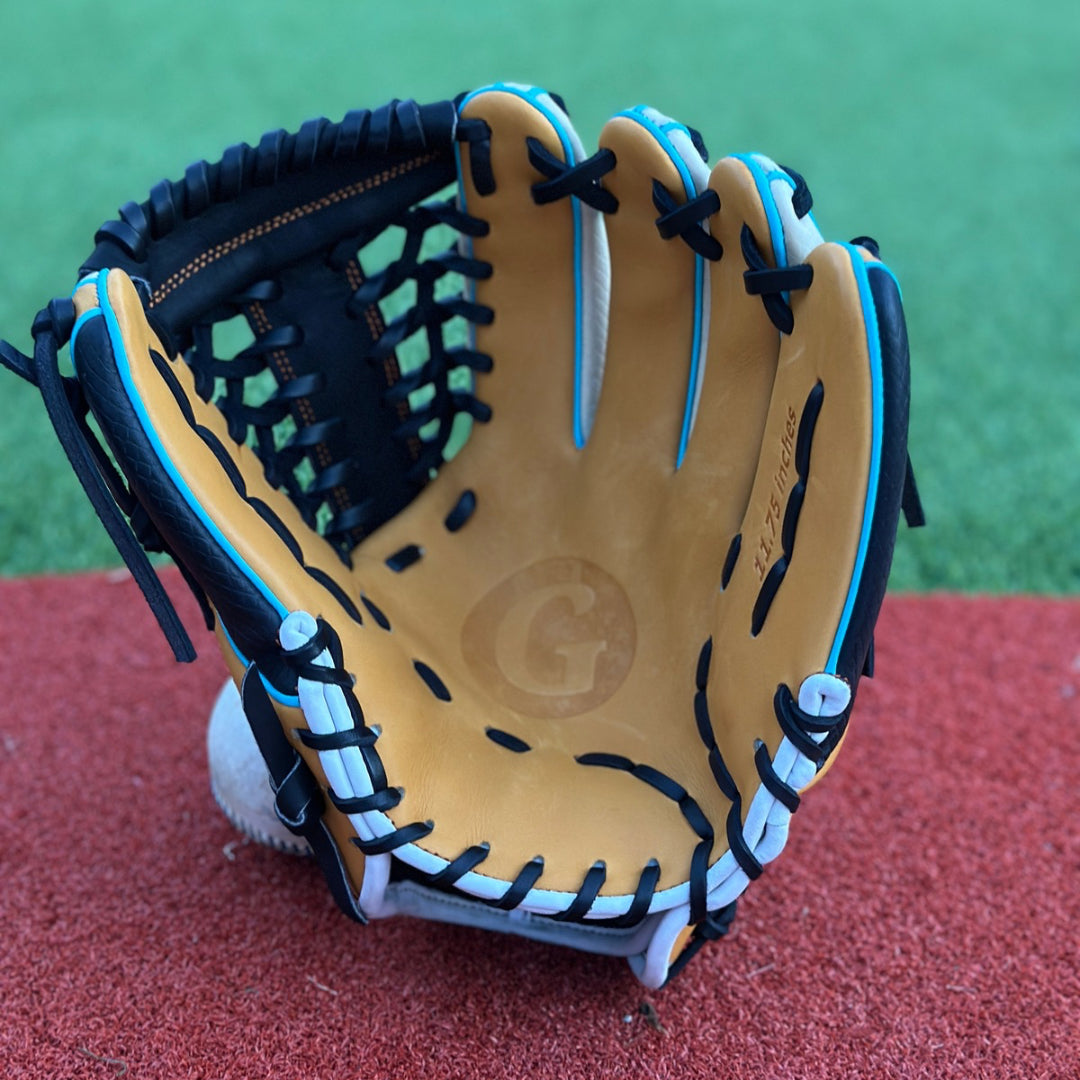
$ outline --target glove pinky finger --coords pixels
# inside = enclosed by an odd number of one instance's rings
[[[824,244],[809,256],[814,278],[805,291],[790,293],[794,327],[784,338],[753,492],[737,540],[732,542],[718,602],[716,640],[726,644],[717,654],[709,701],[717,715],[740,715],[739,702],[722,700],[725,687],[755,682],[753,711],[763,728],[772,724],[777,687],[786,686],[797,703],[806,678],[820,672],[854,689],[867,657],[892,558],[907,461],[908,350],[898,288],[889,270],[850,245]],[[826,757],[840,737],[842,725],[822,743],[820,758]],[[768,747],[774,753],[779,742],[775,734]],[[826,701],[817,712],[832,713]]]

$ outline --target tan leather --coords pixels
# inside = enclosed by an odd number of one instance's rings
[[[692,941],[696,927],[695,925],[688,925],[680,931],[676,937],[669,953],[668,967],[672,966],[686,948]]]
[[[673,468],[688,385],[694,255],[684,242],[657,236],[650,180],[657,176],[681,199],[671,163],[639,125],[616,118],[601,135],[619,159],[605,184],[621,201],[607,222],[614,266],[608,369],[592,439],[580,452],[572,438],[573,358],[572,230],[569,200],[538,207],[528,193],[538,176],[524,153],[529,133],[559,152],[551,124],[516,96],[496,90],[473,99],[465,110],[491,124],[495,194],[478,196],[465,169],[466,208],[492,225],[474,252],[496,268],[475,296],[497,312],[493,326],[477,330],[477,347],[495,357],[494,372],[478,377],[476,392],[494,413],[416,501],[356,549],[351,577],[280,493],[270,490],[252,453],[235,448],[251,493],[268,502],[303,544],[305,559],[372,599],[392,622],[388,633],[369,620],[359,627],[299,568],[278,539],[236,494],[207,448],[188,428],[145,354],[156,343],[130,285],[115,271],[109,280],[140,395],[146,399],[168,453],[244,559],[287,606],[324,616],[337,628],[367,722],[382,727],[377,747],[391,785],[405,787],[404,800],[389,815],[397,826],[431,819],[436,827],[419,845],[449,860],[473,844],[489,843],[490,855],[475,871],[509,882],[537,854],[546,861],[538,887],[574,894],[596,860],[607,866],[603,896],[631,894],[647,861],[660,861],[662,890],[686,882],[697,837],[674,802],[627,772],[578,764],[577,756],[602,751],[652,766],[685,787],[715,828],[712,862],[724,854],[728,802],[718,789],[693,719],[694,675],[702,642],[715,639],[708,696],[716,740],[741,791],[752,794],[759,782],[752,758],[757,738],[775,750],[781,737],[771,710],[776,684],[797,685],[824,666],[849,582],[862,515],[871,429],[866,343],[858,293],[845,249],[825,246],[813,253],[814,284],[792,298],[796,331],[782,343],[758,299],[744,292],[738,234],[745,221],[763,242],[769,233],[747,166],[725,159],[711,174],[722,207],[708,224],[728,254],[712,268],[710,345],[697,425],[681,470]],[[769,497],[785,502],[795,469],[777,486],[777,462],[790,421],[819,377],[827,384],[792,564],[760,636],[750,637],[750,614],[761,583],[751,555],[768,526]],[[231,447],[221,416],[196,398],[184,364],[175,364],[199,419]],[[478,510],[459,532],[448,532],[443,520],[466,488],[476,492]],[[741,529],[744,549],[727,590],[720,591],[720,572],[732,536]],[[439,702],[416,674],[414,659],[432,666],[453,697]],[[399,574],[386,567],[386,557],[413,543],[424,557]],[[489,726],[524,740],[531,750],[516,754],[486,737]],[[355,885],[362,877],[362,856],[344,845]],[[321,779],[316,754],[302,751]]]
[[[815,281],[806,293],[792,295],[795,328],[783,345],[756,478],[742,528],[743,550],[728,586],[715,605],[715,640],[722,646],[714,650],[709,688],[710,710],[714,726],[726,731],[746,716],[748,702],[761,702],[757,734],[774,753],[782,737],[778,728],[768,723],[777,684],[784,681],[795,692],[805,676],[824,669],[844,604],[855,561],[864,508],[872,432],[869,360],[859,294],[847,250],[837,245],[822,245],[810,255]],[[789,409],[800,415],[808,394],[820,377],[827,389],[814,434],[806,496],[799,519],[792,562],[759,636],[750,637],[750,616],[763,576],[754,562],[764,543],[772,545],[769,556],[762,559],[765,574],[780,555],[779,522],[774,524],[776,503],[783,507],[797,478],[793,467],[787,468],[784,482],[778,485]],[[740,792],[758,783],[745,732],[734,742],[744,753],[723,753]]]

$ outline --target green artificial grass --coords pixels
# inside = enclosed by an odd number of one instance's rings
[[[45,300],[68,291],[98,225],[128,199],[143,199],[152,183],[239,140],[254,141],[265,130],[401,96],[436,99],[501,78],[539,83],[564,95],[586,144],[593,143],[607,115],[643,101],[701,129],[712,153],[759,149],[805,173],[817,198],[816,217],[831,238],[875,235],[904,288],[913,359],[912,452],[932,527],[900,535],[892,582],[896,589],[1080,592],[1080,214],[1080,10],[1073,0],[1049,0],[1035,7],[997,0],[855,4],[841,0],[781,6],[695,0],[516,3],[494,0],[455,5],[419,0],[404,3],[123,3],[41,0],[31,5],[7,5],[0,19],[5,56],[0,68],[0,333],[27,350],[30,320]],[[0,574],[14,574],[113,565],[118,561],[55,443],[36,393],[11,376],[0,379]]]

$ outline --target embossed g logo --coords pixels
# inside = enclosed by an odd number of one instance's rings
[[[463,655],[476,676],[506,705],[525,715],[541,718],[572,717],[602,704],[618,689],[630,669],[636,645],[636,633],[631,606],[621,586],[597,565],[574,558],[554,558],[534,564],[504,580],[479,601],[465,621],[462,636]]]

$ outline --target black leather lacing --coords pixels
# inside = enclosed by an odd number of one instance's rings
[[[408,544],[385,559],[386,565],[395,572],[401,572],[419,561],[423,556],[423,551],[417,544]]]
[[[530,745],[520,738],[500,729],[489,726],[485,728],[485,733],[491,741],[515,753],[528,753],[531,749]]]
[[[792,310],[784,295],[790,291],[809,288],[813,278],[813,268],[808,264],[777,268],[770,267],[766,261],[749,226],[744,223],[740,236],[741,249],[748,269],[743,273],[747,294],[761,296],[766,311],[774,325],[782,334],[790,334],[795,326]]]
[[[372,783],[372,795],[346,799],[331,790],[326,793],[332,804],[346,813],[391,809],[400,803],[401,790],[390,785],[377,750],[378,730],[368,727],[354,691],[355,679],[344,670],[341,640],[327,622],[318,618],[316,635],[295,650],[282,650],[283,658],[295,675],[341,688],[354,726],[343,731],[318,736],[303,727],[293,732],[306,747],[317,751],[359,748]],[[704,896],[708,856],[712,846],[713,831],[697,804],[678,784],[657,770],[610,755],[598,754],[577,759],[582,764],[624,768],[668,797],[676,800],[688,822],[699,837],[692,864],[694,910],[705,919]],[[635,926],[646,916],[662,874],[657,860],[651,858],[643,868],[626,914],[615,918],[595,920],[595,925],[611,928]],[[435,875],[418,875],[416,879],[430,887],[449,889],[488,858],[491,846],[486,842],[466,848]],[[544,859],[539,854],[525,863],[498,899],[480,901],[505,911],[519,906],[544,873]],[[572,897],[566,909],[553,918],[563,921],[581,920],[593,905],[606,878],[604,863],[597,861],[585,872],[580,888]],[[352,842],[367,854],[382,854],[422,839],[434,829],[433,821],[408,823],[368,842],[353,837]],[[340,878],[331,882],[332,892],[350,915],[350,891],[342,885],[343,865],[323,859],[323,870]],[[499,732],[502,744],[523,753],[529,748],[522,742]],[[327,668],[314,662],[324,650],[329,651],[333,665]],[[406,866],[394,871],[402,876],[417,876]]]
[[[712,638],[704,643],[699,655],[695,676],[694,714],[699,736],[708,753],[709,764],[715,780],[722,794],[731,802],[725,824],[725,831],[729,849],[742,870],[752,881],[761,875],[763,868],[752,852],[743,835],[742,824],[743,798],[717,746],[710,716],[707,695],[707,686],[712,653]],[[705,916],[700,911],[696,918],[692,910],[690,923],[700,922]]]
[[[39,389],[48,415],[67,458],[96,513],[143,594],[178,661],[187,662],[195,659],[195,649],[145,551],[168,552],[166,545],[87,422],[89,408],[79,380],[60,374],[58,353],[61,346],[68,341],[75,323],[75,307],[69,299],[53,300],[34,320],[32,331],[35,346],[33,356],[26,356],[5,342],[0,342],[0,362]],[[198,600],[210,628],[214,620],[203,593],[183,566],[181,572]]]
[[[802,219],[809,213],[813,206],[813,197],[805,180],[801,174],[789,166],[781,165],[779,167],[790,177],[794,184],[791,200],[793,208],[798,218]]]
[[[306,747],[317,751],[359,749],[372,784],[372,794],[345,798],[329,788],[326,795],[332,805],[345,814],[390,810],[401,803],[402,789],[389,785],[377,748],[378,730],[366,726],[363,711],[354,693],[355,679],[343,667],[341,639],[326,621],[318,618],[316,633],[299,648],[281,651],[282,657],[295,676],[341,688],[354,727],[327,734],[316,734],[303,727],[293,732]],[[350,841],[367,855],[383,854],[422,839],[433,831],[434,821],[408,823],[369,841],[355,837]],[[491,849],[486,842],[466,848],[438,874],[417,878],[430,887],[449,889],[486,859]],[[502,910],[518,907],[543,874],[544,858],[538,855],[524,864],[499,898],[482,902]],[[635,925],[646,914],[660,876],[659,865],[652,859],[643,872],[626,916],[601,922],[606,926]],[[354,918],[361,917],[340,858],[324,850],[319,859],[338,904]],[[584,875],[582,885],[559,918],[572,921],[583,917],[595,900],[606,876],[602,863],[595,863]],[[289,772],[301,778],[289,783],[304,792],[305,805],[322,808],[322,799],[316,800],[304,775],[311,776],[306,766],[289,757],[279,744],[269,749],[278,755],[276,766],[279,775]],[[284,822],[309,839],[317,855],[326,847],[322,831],[314,826],[309,812],[301,822]],[[509,748],[527,750],[527,745],[500,732]],[[314,661],[325,649],[330,655],[333,666],[324,666]],[[258,678],[251,692],[266,696]],[[283,736],[284,745],[294,754],[291,746]]]
[[[729,546],[722,569],[721,578],[721,589],[726,589],[736,566],[741,550],[741,546],[742,540],[741,533],[737,533],[732,539]]]
[[[661,215],[656,220],[656,226],[660,236],[666,240],[679,235],[695,253],[712,261],[718,261],[723,255],[722,244],[705,230],[704,221],[720,209],[720,200],[718,195],[711,187],[680,205],[659,180],[653,179],[652,202]]]
[[[458,532],[467,522],[471,518],[477,507],[477,499],[474,491],[469,488],[462,492],[454,506],[444,519],[444,526],[450,532]]]
[[[495,316],[492,310],[461,295],[439,296],[439,285],[449,273],[474,281],[491,277],[491,264],[461,254],[455,246],[433,257],[422,257],[422,246],[430,229],[446,224],[467,237],[486,236],[488,223],[464,213],[448,202],[430,202],[410,209],[393,222],[406,234],[401,255],[378,273],[371,275],[356,289],[348,307],[355,318],[408,282],[415,284],[415,303],[388,323],[366,358],[370,364],[382,364],[404,341],[419,333],[425,334],[428,358],[420,368],[402,377],[384,395],[389,403],[406,402],[411,394],[428,385],[434,390],[429,401],[400,425],[394,435],[401,440],[420,439],[422,431],[437,422],[435,432],[422,440],[422,449],[409,472],[410,479],[421,485],[441,462],[456,414],[466,413],[481,424],[491,419],[491,409],[471,392],[450,389],[450,373],[463,369],[482,374],[492,371],[492,357],[473,348],[446,345],[444,328],[451,320],[462,319],[474,325],[489,325]],[[474,170],[483,168],[476,142],[469,160]]]
[[[733,803],[728,819],[728,837],[735,840],[730,849],[738,862],[751,878],[759,876],[763,869],[747,847],[741,828],[741,796],[717,748],[710,718],[706,690],[712,650],[712,638],[704,643],[698,660],[694,706],[698,733],[709,754],[709,762],[718,785],[725,796]],[[836,716],[813,716],[800,708],[791,689],[780,683],[773,700],[774,712],[781,730],[798,751],[815,763],[819,769],[840,740],[851,712],[852,701]],[[767,746],[759,738],[754,745],[755,767],[765,788],[793,814],[800,805],[800,795],[775,772]],[[827,736],[820,741],[812,737],[823,733]]]
[[[774,713],[783,732],[800,753],[812,760],[819,769],[840,740],[848,722],[853,702],[853,697],[842,712],[834,716],[815,716],[804,711],[799,706],[795,695],[787,685],[780,684],[774,696]],[[812,735],[825,733],[825,738],[820,741],[814,739]]]
[[[384,630],[391,631],[391,625],[389,620],[384,611],[369,598],[361,592],[360,597],[361,601],[378,626]]]
[[[330,593],[350,618],[359,624],[363,623],[362,615],[352,598],[333,577],[317,567],[308,565],[299,542],[279,516],[267,503],[248,492],[244,476],[233,456],[216,435],[208,428],[197,422],[187,396],[165,357],[151,349],[150,357],[162,381],[170,391],[187,423],[214,455],[224,475],[228,478],[237,494],[246,502],[273,531],[304,571]]]
[[[477,193],[483,197],[495,192],[495,182],[490,155],[491,130],[487,123],[480,118],[460,118],[454,135],[457,141],[469,146],[470,175]],[[459,97],[457,104],[461,101]]]
[[[426,878],[426,884],[432,887],[439,888],[450,887],[487,858],[490,851],[490,846],[486,841],[481,844],[470,846],[454,859],[441,871],[430,877]]]
[[[704,644],[700,652],[696,671],[694,707],[696,724],[700,739],[708,751],[710,767],[721,793],[732,802],[727,818],[726,832],[731,852],[748,877],[753,881],[764,869],[747,845],[742,829],[742,797],[717,746],[709,712],[707,686],[713,646],[711,637]],[[819,769],[838,743],[850,715],[852,702],[837,716],[814,716],[802,711],[788,686],[780,684],[774,697],[774,712],[781,730],[798,751],[815,763]],[[775,772],[767,745],[759,738],[754,745],[755,767],[765,789],[791,812],[795,812],[800,804],[800,795]],[[819,741],[812,736],[823,734],[827,737]]]
[[[500,910],[511,910],[519,906],[543,874],[545,862],[543,856],[538,855],[523,865],[519,872],[500,898],[484,902]]]
[[[598,860],[590,868],[585,875],[576,897],[565,911],[553,916],[554,921],[580,921],[590,909],[597,897],[606,879],[606,865],[602,860]]]
[[[713,645],[710,637],[702,646],[696,667],[694,708],[697,731],[708,752],[710,766],[718,786],[731,803],[726,822],[726,834],[730,850],[742,870],[753,881],[764,869],[747,844],[742,828],[742,797],[717,746],[709,712],[707,689]],[[774,697],[774,711],[782,731],[798,750],[820,767],[838,743],[850,715],[852,702],[836,717],[816,717],[802,711],[787,685],[780,684]],[[696,918],[692,910],[689,922],[696,925],[690,941],[669,969],[667,981],[676,976],[704,944],[727,934],[735,915],[736,905],[734,901],[725,907],[707,912],[703,918]],[[800,807],[800,795],[776,773],[766,744],[758,738],[753,746],[755,767],[765,789],[793,814]],[[819,742],[812,735],[826,733],[826,737]]]
[[[414,669],[422,681],[436,699],[443,702],[450,702],[452,698],[451,694],[444,682],[431,666],[419,660],[413,660]]]
[[[294,374],[287,355],[304,341],[304,327],[287,323],[271,326],[258,309],[283,295],[280,274],[223,298],[185,332],[180,345],[196,377],[197,392],[208,402],[215,393],[234,441],[254,444],[271,484],[288,492],[307,524],[321,532],[343,557],[382,520],[374,499],[356,499],[346,487],[357,459],[328,452],[325,439],[341,421],[333,415],[313,416],[306,400],[326,386],[319,373]],[[421,487],[439,465],[457,413],[466,412],[482,423],[491,412],[469,392],[449,389],[453,370],[490,371],[491,359],[473,350],[445,346],[444,325],[454,317],[474,322],[490,322],[491,312],[462,298],[435,298],[436,284],[449,273],[476,280],[490,273],[490,266],[451,249],[432,258],[421,257],[421,247],[430,230],[445,225],[468,237],[486,234],[486,222],[458,210],[453,198],[426,202],[392,220],[380,221],[374,233],[344,239],[325,255],[327,265],[357,284],[346,310],[351,317],[367,319],[377,339],[366,360],[373,365],[396,366],[395,347],[419,330],[425,332],[429,357],[419,370],[391,383],[384,400],[403,417],[393,436],[407,445],[414,459],[407,480]],[[470,144],[469,166],[478,191],[494,190],[490,166],[490,130],[482,120],[458,118],[451,102],[427,106],[396,100],[378,109],[350,111],[339,124],[320,119],[307,122],[294,135],[281,130],[266,133],[255,148],[242,143],[227,150],[219,163],[195,162],[180,181],[158,183],[145,204],[128,203],[97,231],[95,242],[120,254],[119,260],[136,278],[153,245],[195,217],[283,177],[372,155],[422,154],[454,139]],[[356,253],[388,225],[401,225],[407,236],[401,258],[365,281]],[[233,359],[219,358],[213,351],[214,326],[239,314],[246,316],[256,339]],[[416,304],[384,327],[376,304],[408,280],[417,284]],[[251,404],[252,381],[270,368],[279,384],[275,392],[260,404]],[[147,311],[181,284],[170,280],[143,291]],[[423,409],[415,413],[407,406],[410,393],[429,385],[434,393]],[[112,264],[99,249],[93,266]],[[294,421],[295,430],[286,434],[285,421]]]
[[[538,139],[530,136],[525,139],[529,160],[535,169],[548,179],[532,184],[531,190],[533,199],[537,204],[546,204],[568,196],[575,196],[598,211],[611,214],[618,209],[618,201],[613,194],[602,187],[600,179],[614,169],[617,160],[614,151],[604,148],[578,164],[569,165],[546,149]]]
[[[861,246],[876,258],[880,258],[880,247],[877,241],[872,237],[866,235],[853,238],[850,242],[853,246]]]
[[[420,487],[441,462],[457,413],[465,412],[482,423],[490,418],[490,409],[468,391],[450,390],[451,373],[461,368],[488,373],[492,358],[476,350],[446,345],[444,326],[456,317],[477,324],[491,323],[492,311],[460,296],[437,297],[438,284],[450,273],[475,280],[490,276],[490,264],[460,255],[454,247],[436,256],[422,258],[422,247],[430,230],[444,224],[469,237],[485,234],[487,224],[456,209],[453,203],[433,201],[410,209],[389,224],[399,226],[406,234],[401,256],[356,287],[345,309],[350,318],[362,318],[377,304],[407,282],[414,282],[417,297],[411,307],[386,324],[364,359],[370,365],[384,365],[406,339],[423,332],[429,359],[385,390],[384,400],[391,405],[407,404],[411,394],[430,385],[433,395],[422,409],[408,412],[393,434],[404,443],[415,439],[420,448],[407,476]],[[260,334],[257,319],[252,319],[256,339],[232,359],[219,359],[213,353],[213,322],[195,325],[186,358],[195,375],[197,392],[208,401],[217,385],[223,387],[215,402],[226,418],[234,442],[253,441],[270,484],[288,493],[308,525],[319,530],[338,551],[346,554],[375,524],[371,499],[339,508],[327,517],[323,512],[333,492],[346,481],[356,462],[351,456],[320,467],[319,449],[339,421],[335,416],[299,425],[283,442],[280,425],[296,414],[298,404],[325,385],[319,372],[284,380],[270,397],[257,406],[245,401],[252,379],[266,371],[272,358],[303,342],[303,327],[282,324]],[[280,297],[281,284],[267,279],[230,298],[229,306],[232,311],[250,311],[253,305]],[[327,255],[327,264],[339,270],[356,255],[356,240],[345,240]],[[314,475],[302,480],[301,467],[310,461]],[[427,437],[420,435],[425,428],[434,432]]]
[[[634,762],[620,755],[601,752],[579,755],[575,759],[580,765],[611,768],[625,771],[676,803],[687,823],[699,839],[692,853],[689,871],[690,922],[698,922],[706,917],[707,873],[715,836],[713,827],[699,805],[687,791],[672,778],[651,766]]]
[[[291,832],[307,840],[324,874],[332,895],[344,913],[356,921],[366,922],[366,918],[353,891],[341,853],[325,821],[325,800],[316,778],[287,737],[254,663],[247,669],[241,690],[244,713],[269,772],[271,790],[274,794],[276,816]]]
[[[733,923],[737,909],[737,901],[733,901],[724,907],[709,911],[704,919],[695,926],[690,940],[676,959],[669,967],[664,986],[680,973],[706,942],[718,940],[728,934]]]
[[[327,794],[332,803],[345,813],[392,809],[400,802],[401,792],[389,785],[376,746],[378,734],[366,725],[362,709],[353,692],[355,680],[343,667],[343,655],[340,639],[328,622],[318,618],[316,634],[297,649],[280,651],[282,658],[297,677],[340,688],[353,724],[352,729],[321,736],[304,729],[297,729],[296,734],[305,745],[317,750],[342,749],[355,746],[362,755],[373,789],[369,796],[344,797],[330,789]],[[370,840],[353,837],[351,842],[367,855],[383,854],[428,835],[434,827],[433,821],[409,823]],[[332,666],[324,666],[314,661],[324,650],[330,653]]]
[[[790,334],[794,327],[794,317],[786,295],[791,291],[808,289],[813,279],[813,268],[807,263],[773,269],[767,263],[749,225],[743,224],[740,236],[740,245],[747,269],[743,275],[747,294],[760,296],[771,321],[782,334]],[[793,181],[792,205],[797,217],[801,219],[809,213],[814,203],[805,179],[792,168],[780,166]]]
[[[791,786],[781,779],[774,770],[768,748],[761,739],[755,741],[755,767],[761,780],[767,791],[779,801],[793,814],[800,805],[800,796]]]

